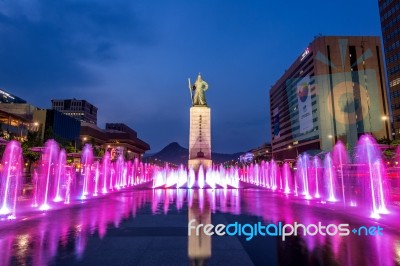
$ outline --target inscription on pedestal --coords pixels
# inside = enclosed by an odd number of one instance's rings
[[[192,107],[190,110],[190,124],[189,147],[189,159],[194,159],[198,158],[211,159],[211,129],[210,108],[206,107]]]
[[[189,146],[189,166],[192,166],[195,170],[197,169],[201,163],[205,169],[211,166],[211,112],[209,107],[203,106],[196,106],[190,108],[190,123]]]

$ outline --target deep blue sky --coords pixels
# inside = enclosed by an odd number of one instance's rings
[[[313,39],[317,35],[381,35],[377,1],[355,1],[349,0],[327,1],[224,1],[212,0],[186,1],[76,0],[72,1],[52,0],[0,0],[0,87],[42,108],[49,108],[51,98],[84,98],[98,106],[98,125],[104,127],[105,122],[124,122],[139,132],[139,136],[150,144],[154,153],[170,142],[177,141],[187,148],[188,136],[190,99],[187,78],[194,80],[200,71],[209,85],[207,100],[212,110],[212,149],[219,152],[244,151],[270,141],[269,89]]]

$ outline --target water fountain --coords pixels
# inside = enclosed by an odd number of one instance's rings
[[[90,187],[92,178],[92,171],[93,157],[93,153],[92,146],[89,144],[85,144],[85,145],[82,151],[81,166],[81,174],[83,178],[83,186],[82,190],[81,199],[86,199],[86,198],[89,194]]]
[[[17,199],[19,195],[22,184],[21,176],[22,170],[22,151],[20,143],[16,141],[11,141],[7,146],[5,150],[3,155],[1,167],[0,192],[0,205],[1,203],[0,214],[1,216],[6,215],[10,219],[15,219]]]
[[[48,140],[45,144],[44,150],[41,156],[39,164],[38,178],[37,183],[36,197],[38,205],[40,210],[47,210],[51,207],[49,203],[54,199],[57,189],[56,187],[57,175],[58,171],[57,171],[59,159],[59,147],[57,142],[53,140]]]
[[[55,196],[53,200],[55,202],[60,202],[63,200],[61,194],[62,196],[63,185],[66,181],[66,153],[64,149],[63,148],[60,152],[56,169],[56,179],[55,192]]]
[[[362,190],[360,203],[361,203],[370,209],[370,215],[374,218],[380,218],[380,215],[388,213],[386,201],[387,201],[387,186],[385,178],[384,180],[385,172],[385,168],[382,161],[380,151],[375,140],[369,135],[364,135],[358,140],[357,149],[356,161],[358,165],[358,176],[363,179],[357,182]]]
[[[340,180],[341,193],[343,204],[346,205],[346,188],[350,185],[347,183],[349,180],[348,175],[344,175],[349,172],[345,169],[349,164],[349,160],[347,152],[344,143],[339,140],[334,147],[332,152],[333,156],[333,161],[334,165],[336,165],[338,170],[337,173]],[[347,182],[344,180],[347,179]]]
[[[284,193],[287,194],[291,193],[292,181],[292,175],[290,167],[288,163],[284,163],[283,167],[282,168],[283,177],[284,187]]]
[[[328,202],[332,204],[339,204],[343,207],[358,207],[369,211],[369,215],[374,218],[379,218],[388,212],[387,170],[382,160],[379,149],[371,136],[366,135],[361,137],[356,148],[354,163],[349,157],[343,144],[339,142],[335,145],[331,153],[327,153],[320,157],[303,154],[298,158],[296,169],[292,169],[288,163],[279,164],[273,160],[268,162],[247,165],[241,168],[235,167],[225,168],[221,165],[215,165],[206,169],[200,166],[197,176],[193,168],[186,169],[183,165],[177,168],[172,168],[168,165],[161,167],[143,163],[137,160],[127,161],[120,155],[115,161],[111,161],[110,155],[107,151],[101,160],[94,159],[92,145],[86,144],[83,148],[80,167],[78,169],[66,163],[66,154],[64,150],[60,150],[58,144],[53,140],[46,141],[38,166],[33,172],[33,183],[34,191],[31,205],[44,212],[54,206],[60,208],[59,204],[68,204],[82,200],[87,200],[101,195],[105,196],[114,192],[145,184],[144,187],[180,189],[185,188],[208,189],[226,189],[243,188],[251,186],[270,191],[278,195],[285,195],[289,200],[296,197],[316,203]],[[15,216],[21,184],[21,163],[16,163],[21,157],[21,148],[18,142],[13,141],[8,144],[2,160],[1,183],[1,205],[0,214]]]
[[[110,156],[109,152],[106,152],[103,157],[102,162],[102,182],[103,180],[102,187],[102,193],[105,194],[107,193],[107,183],[110,179],[110,170],[111,166],[110,165],[111,161],[110,160]]]
[[[325,158],[324,163],[324,176],[326,187],[326,200],[330,202],[335,202],[337,201],[336,194],[336,185],[337,187],[336,180],[336,170],[334,167],[332,158],[330,153],[328,153]]]

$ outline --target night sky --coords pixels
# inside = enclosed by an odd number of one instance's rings
[[[245,151],[270,141],[269,89],[303,51],[316,35],[381,35],[377,1],[355,1],[349,0],[327,1],[220,1],[214,0],[188,1],[76,0],[72,1],[50,0],[0,0],[0,88],[18,96],[41,108],[50,108],[52,98],[84,98],[98,107],[98,125],[104,128],[105,122],[123,122],[135,129],[140,137],[151,145],[151,152],[156,152],[173,140],[188,147],[190,97],[187,82],[188,76],[194,81],[199,71],[208,83],[207,100],[212,112],[212,146],[214,151],[221,152]]]

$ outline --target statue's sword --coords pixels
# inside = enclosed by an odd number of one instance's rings
[[[191,85],[190,78],[188,78],[188,82],[190,93],[192,104],[193,106],[193,98]]]

